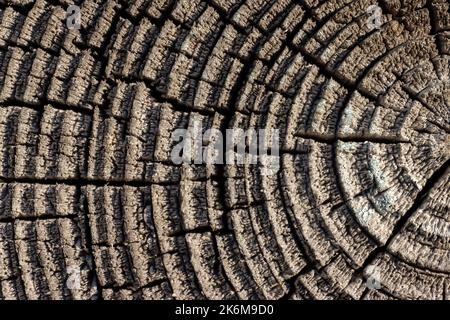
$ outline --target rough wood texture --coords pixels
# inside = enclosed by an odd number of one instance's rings
[[[450,299],[450,3],[445,0],[194,0],[89,0],[76,2],[81,8],[81,30],[67,30],[66,9],[72,0],[4,0],[0,2],[0,299],[13,299]],[[280,128],[281,169],[276,176],[264,176],[256,165],[174,165],[170,158],[173,130],[187,127],[193,119],[201,119],[206,128]],[[381,29],[368,30],[366,9],[374,3],[382,7]],[[375,266],[379,272],[379,289],[366,286]]]

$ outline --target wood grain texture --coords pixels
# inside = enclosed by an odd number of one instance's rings
[[[120,0],[38,0],[34,1],[0,0],[0,299],[450,299],[450,3],[445,0]],[[194,119],[201,119],[206,129],[280,129],[280,171],[271,177],[263,174],[260,165],[175,165],[171,160],[172,132],[188,128]],[[66,25],[66,8],[73,3],[81,7],[81,29],[69,30]],[[367,8],[374,3],[382,8],[381,28],[369,30]],[[374,266],[379,272],[379,288],[367,286]]]

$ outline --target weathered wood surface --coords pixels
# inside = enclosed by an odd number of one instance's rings
[[[445,0],[297,0],[95,0],[77,1],[81,9],[81,30],[67,30],[66,9],[71,0],[0,0],[0,298],[5,299],[348,299],[450,299],[450,4]],[[172,132],[198,116],[208,128],[280,128],[281,169],[276,176],[263,176],[257,166],[174,165],[170,158]],[[366,8],[375,3],[382,7],[382,28],[368,30]],[[379,289],[366,286],[374,266],[379,270]],[[77,275],[79,284],[71,289],[68,280]]]

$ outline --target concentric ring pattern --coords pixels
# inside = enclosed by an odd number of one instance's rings
[[[444,0],[154,0],[85,0],[9,0],[0,2],[0,299],[450,299],[450,17],[449,2]],[[276,175],[264,175],[260,165],[174,164],[171,160],[174,130],[189,128],[194,121],[202,121],[203,129],[278,129],[280,134],[280,169]],[[71,3],[79,6],[81,15],[80,29],[68,30],[66,10]],[[380,7],[379,28],[370,28],[372,4]]]

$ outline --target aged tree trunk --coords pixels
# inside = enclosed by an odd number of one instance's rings
[[[0,299],[229,299],[450,299],[450,21],[448,0],[135,0],[77,1],[81,14],[80,29],[68,29],[66,12],[71,0],[2,0],[0,10]],[[262,165],[174,164],[171,158],[173,131],[190,127],[195,120],[202,121],[203,130],[235,128],[278,129],[280,136],[280,169],[276,175],[266,175]],[[369,10],[375,4],[381,12]]]

